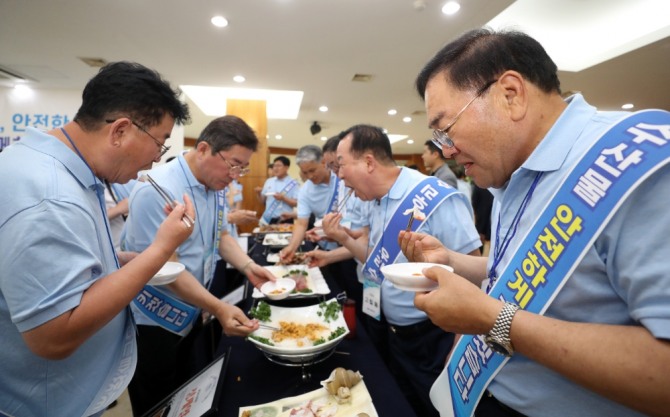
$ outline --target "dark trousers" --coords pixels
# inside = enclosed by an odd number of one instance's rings
[[[138,360],[136,370],[128,388],[134,417],[139,417],[143,415],[174,391],[185,382],[195,373],[192,367],[190,355],[193,340],[197,332],[196,325],[186,337],[182,337],[156,326],[137,325]]]
[[[427,417],[438,417],[439,413],[432,404],[429,395],[432,386],[444,367],[446,358],[453,345],[454,335],[443,331],[428,320],[411,326],[392,326],[368,317],[366,325],[369,335],[385,360],[396,381],[418,416]]]

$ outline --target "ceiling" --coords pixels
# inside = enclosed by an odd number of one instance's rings
[[[0,66],[30,77],[35,88],[81,89],[98,70],[84,64],[78,57],[102,58],[107,61],[127,60],[139,62],[160,72],[174,85],[205,85],[221,87],[241,87],[305,91],[298,120],[268,120],[268,146],[294,148],[311,143],[322,145],[321,136],[332,136],[354,124],[367,123],[386,128],[389,133],[409,135],[416,143],[399,142],[393,145],[394,153],[420,153],[424,142],[429,136],[423,105],[413,88],[415,76],[428,59],[443,45],[466,30],[484,25],[511,4],[514,0],[462,0],[462,10],[454,17],[440,13],[443,0],[100,0],[0,0]],[[560,72],[563,90],[581,91],[591,103],[602,109],[619,109],[622,104],[632,102],[639,108],[652,107],[670,109],[670,37],[579,72]],[[196,137],[212,118],[205,115],[190,102],[193,121],[185,127],[185,136]],[[578,15],[584,2],[608,4],[601,0],[564,0],[566,7],[573,7]],[[210,22],[211,16],[222,14],[231,22],[227,28],[216,28]],[[312,136],[308,127],[317,120],[323,128],[320,134]],[[373,77],[367,82],[351,81],[355,74],[368,74]],[[246,76],[246,82],[240,85],[231,80],[237,74]],[[388,116],[387,110],[397,108],[397,116]],[[413,117],[410,123],[402,122],[404,115]],[[324,113],[317,109],[323,104],[330,110]]]

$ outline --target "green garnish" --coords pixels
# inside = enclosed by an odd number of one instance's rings
[[[317,346],[325,343],[326,341],[323,337],[318,339],[313,342],[313,346]],[[331,340],[333,339],[328,339]]]
[[[319,305],[319,310],[316,315],[323,317],[325,322],[328,323],[337,319],[341,310],[340,304],[336,302],[331,302],[327,303],[322,301]]]
[[[274,346],[274,345],[268,338],[257,336],[249,335],[248,338],[253,339],[259,342],[270,346]]]
[[[344,334],[346,330],[345,329],[344,327],[338,326],[335,331],[331,332],[330,337],[329,335],[328,341],[333,340],[340,336]]]
[[[269,321],[271,313],[270,305],[263,301],[259,301],[259,303],[249,311],[249,315],[254,318],[258,319],[260,321]]]

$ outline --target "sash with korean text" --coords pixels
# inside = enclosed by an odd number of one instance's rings
[[[340,181],[339,177],[338,177],[333,174],[331,174],[331,181],[334,175],[335,181],[333,195],[332,193],[331,199],[328,205],[328,208],[326,213],[333,212],[337,211],[338,208],[339,196],[340,187],[339,186]]]
[[[273,217],[275,211],[281,202],[275,198],[269,208],[267,209],[261,219],[268,225]],[[296,180],[292,180],[278,193],[281,194],[288,195],[293,189],[298,184]]]
[[[603,134],[576,164],[539,216],[490,292],[492,297],[518,304],[520,308],[538,314],[544,313],[600,233],[633,190],[647,178],[670,161],[670,113],[662,110],[647,110],[628,115]],[[490,382],[509,359],[494,353],[485,343],[482,335],[464,335],[455,346],[446,367],[431,389],[431,399],[442,416],[472,416],[479,400]]]
[[[133,301],[135,307],[139,309],[144,315],[165,329],[181,336],[186,336],[199,316],[199,309],[175,298],[162,291],[154,286],[146,285],[140,292]]]
[[[412,224],[412,231],[418,230],[441,203],[451,196],[458,194],[457,190],[449,186],[435,177],[427,177],[420,182],[406,195],[384,227],[384,234],[388,233],[392,238],[385,241],[380,238],[371,252],[363,267],[364,283],[364,300],[363,311],[377,320],[381,320],[380,309],[379,289],[384,278],[380,270],[382,266],[394,262],[400,253],[400,249],[397,239],[398,234],[407,226],[409,215],[404,212],[415,208],[427,214],[424,220],[415,219]]]

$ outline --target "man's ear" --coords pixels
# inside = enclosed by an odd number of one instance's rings
[[[503,96],[503,104],[508,114],[512,121],[519,121],[527,114],[528,98],[527,82],[519,72],[509,70],[501,75],[497,83],[500,88],[502,88]]]

